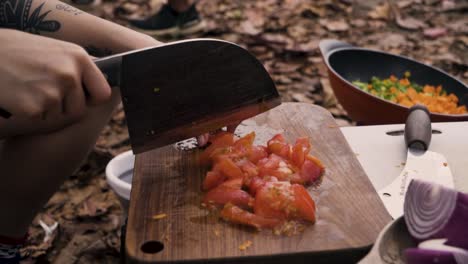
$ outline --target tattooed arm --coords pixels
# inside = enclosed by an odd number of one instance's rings
[[[69,5],[56,0],[0,0],[0,27],[15,29],[31,33],[50,37],[78,44],[86,49],[92,54],[98,56],[127,51],[133,49],[157,45],[159,42],[148,36],[111,22],[86,13]]]

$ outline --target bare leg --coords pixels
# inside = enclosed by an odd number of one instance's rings
[[[168,4],[175,10],[178,12],[183,12],[188,10],[189,8],[194,2],[193,0],[168,0]]]
[[[0,187],[0,210],[2,217],[0,217],[0,234],[5,236],[20,237],[24,235],[36,214],[63,182],[67,176],[71,175],[78,167],[92,148],[101,130],[110,118],[112,112],[119,101],[120,97],[119,93],[114,93],[111,101],[106,104],[88,109],[88,112],[84,118],[72,124],[51,132],[39,134],[32,134],[6,138],[0,145],[0,172],[2,183]]]

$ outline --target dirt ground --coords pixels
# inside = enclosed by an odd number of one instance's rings
[[[340,126],[355,125],[335,99],[317,46],[321,39],[332,38],[348,42],[354,45],[401,54],[438,67],[455,76],[466,83],[468,79],[468,3],[462,0],[408,0],[394,1],[330,0],[272,0],[254,1],[200,0],[197,6],[207,24],[205,32],[184,38],[199,37],[219,38],[237,43],[249,50],[260,59],[274,80],[284,101],[294,101],[315,104],[325,107],[331,112]],[[119,109],[102,133],[93,151],[76,175],[71,175],[37,216],[30,228],[28,244],[22,251],[27,263],[118,263],[120,252],[120,227],[124,218],[119,202],[105,180],[104,169],[108,161],[117,154],[129,149],[129,142],[123,110]],[[94,14],[125,25],[128,18],[147,16],[159,8],[161,1],[137,1],[105,0],[102,4],[90,11]],[[171,41],[181,37],[170,37],[161,41]]]

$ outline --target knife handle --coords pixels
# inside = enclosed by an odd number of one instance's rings
[[[107,57],[101,58],[94,60],[94,62],[101,71],[105,77],[111,87],[119,86],[120,84],[120,75],[122,59],[122,56],[118,55],[114,55]]]
[[[122,57],[118,55],[107,57],[99,59],[94,60],[95,63],[104,75],[106,79],[111,87],[120,86],[120,71],[121,67]],[[7,119],[11,117],[11,113],[4,109],[0,107],[0,117]]]
[[[429,147],[432,135],[432,130],[429,110],[425,106],[418,104],[413,106],[409,109],[409,113],[405,125],[405,129],[404,133],[406,145],[409,148],[415,148],[425,150]]]

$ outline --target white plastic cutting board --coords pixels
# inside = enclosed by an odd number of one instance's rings
[[[396,131],[403,131],[404,124],[397,125],[364,126],[354,127],[342,127],[341,130],[358,159],[364,170],[370,179],[375,189],[378,190],[384,187],[390,183],[399,175],[403,168],[407,153],[404,141],[403,133],[397,136],[388,135],[387,132]],[[456,189],[463,192],[468,192],[468,122],[451,122],[449,123],[432,123],[432,129],[440,131],[442,134],[433,134],[429,149],[432,151],[440,153],[446,157],[453,176]]]

